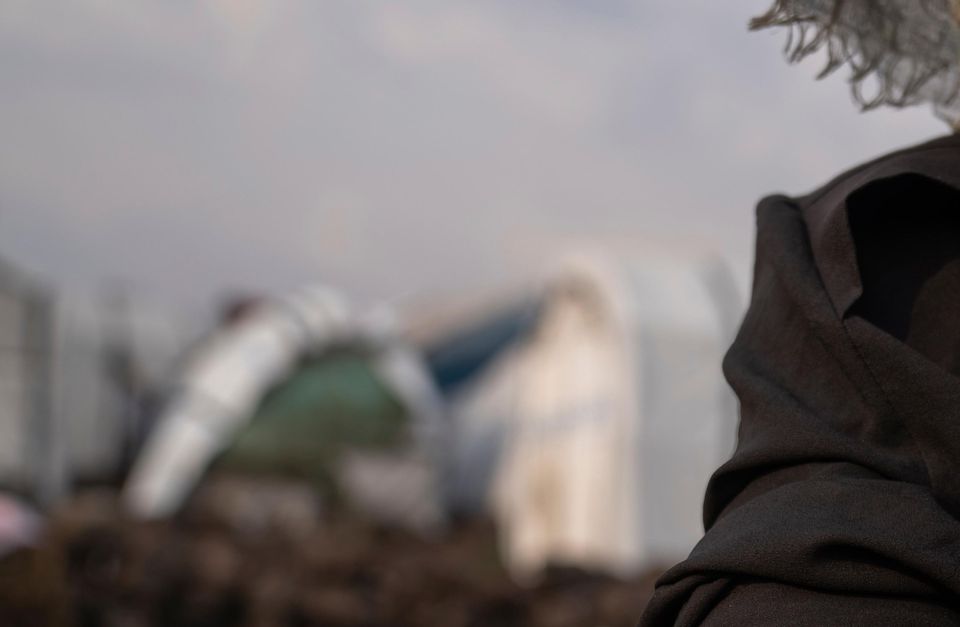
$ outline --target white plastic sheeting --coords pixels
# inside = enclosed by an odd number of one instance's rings
[[[43,492],[47,479],[42,456],[51,435],[50,417],[46,394],[49,383],[49,297],[23,273],[0,260],[0,481],[5,487],[34,495]]]
[[[482,434],[481,448],[490,446],[492,432],[503,429],[491,499],[509,566],[518,578],[534,576],[547,563],[565,563],[622,574],[686,555],[702,534],[701,500],[709,475],[733,450],[736,426],[735,403],[721,375],[721,359],[730,341],[739,303],[732,283],[717,260],[663,256],[615,259],[595,255],[576,257],[564,263],[549,284],[540,320],[532,338],[497,364],[486,382],[471,392],[475,402],[458,424],[460,434]],[[504,399],[495,404],[481,402],[484,397]]]
[[[214,457],[232,442],[234,437],[252,416],[261,398],[270,388],[289,374],[304,354],[315,353],[331,346],[359,342],[378,349],[374,368],[410,410],[419,457],[416,472],[409,470],[410,458],[399,461],[377,457],[368,460],[352,457],[345,471],[345,482],[361,493],[368,484],[378,491],[384,482],[369,479],[387,475],[393,488],[389,494],[370,498],[414,528],[426,528],[436,524],[441,517],[432,465],[426,452],[436,436],[441,421],[439,400],[417,357],[396,338],[393,320],[381,311],[358,316],[335,291],[311,287],[259,308],[244,320],[220,332],[205,346],[184,376],[180,389],[136,464],[125,490],[125,501],[134,514],[148,518],[168,516],[177,510],[197,483]],[[396,484],[403,476],[411,479],[403,485]],[[389,467],[396,472],[377,472]],[[384,503],[392,499],[401,503]]]
[[[26,274],[0,260],[0,484],[45,506],[54,505],[68,494],[76,477],[104,478],[116,472],[129,439],[129,420],[134,410],[110,377],[108,355],[110,347],[126,351],[140,386],[158,386],[184,343],[172,318],[140,303],[124,303],[118,308],[101,298],[71,293],[56,293],[40,286]]]
[[[102,479],[116,474],[133,444],[134,432],[144,429],[145,425],[132,423],[145,418],[137,407],[131,407],[133,390],[123,389],[116,377],[119,373],[111,372],[111,351],[119,349],[129,357],[135,385],[144,393],[159,393],[167,385],[175,367],[190,341],[190,328],[183,317],[157,304],[141,299],[117,298],[109,294],[64,292],[57,295],[54,306],[50,398],[56,437],[46,454],[48,464],[60,474],[60,497],[68,492],[72,481],[78,478]]]

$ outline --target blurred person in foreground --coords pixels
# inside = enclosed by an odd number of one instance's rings
[[[724,365],[725,374],[741,400],[739,443],[733,458],[718,470],[708,486],[704,508],[705,536],[687,559],[662,576],[641,625],[960,625],[960,135],[954,134],[884,156],[841,175],[815,192],[799,197],[772,196],[759,203],[752,303]],[[931,103],[938,115],[956,128],[960,117],[960,10],[955,0],[781,0],[752,27],[782,26],[789,30],[788,57],[794,62],[820,49],[828,52],[825,73],[850,65],[853,94],[864,108]]]

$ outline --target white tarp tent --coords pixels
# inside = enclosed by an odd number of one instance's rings
[[[145,425],[137,423],[148,418],[143,415],[148,408],[133,405],[163,391],[174,368],[190,341],[189,327],[182,319],[159,305],[117,294],[63,292],[56,298],[53,316],[52,364],[50,396],[57,438],[50,453],[50,465],[60,467],[65,490],[73,480],[97,480],[114,479],[129,455]]]
[[[0,262],[0,484],[44,505],[52,505],[67,495],[76,477],[103,477],[116,472],[125,442],[125,419],[129,417],[110,378],[108,354],[112,340],[115,355],[128,350],[130,368],[137,371],[140,386],[158,385],[183,343],[178,341],[176,328],[168,318],[136,303],[123,304],[119,321],[110,319],[103,300],[40,288],[29,276],[4,262]],[[118,322],[125,326],[121,335],[109,325]]]
[[[337,346],[358,343],[376,349],[374,369],[411,412],[414,449],[401,456],[354,455],[346,458],[341,476],[356,504],[372,513],[418,529],[430,529],[441,522],[442,513],[438,497],[436,467],[431,458],[442,418],[440,401],[418,357],[398,338],[392,318],[382,310],[363,315],[356,314],[338,294],[325,288],[310,288],[267,303],[236,324],[220,331],[199,351],[134,468],[125,488],[125,501],[133,513],[149,519],[175,513],[199,481],[214,458],[233,442],[235,436],[247,424],[264,395],[293,371],[302,357]]]
[[[48,481],[42,457],[51,434],[50,414],[47,393],[49,378],[50,306],[47,294],[20,271],[4,262],[0,262],[0,482],[4,487],[35,496],[43,492]]]
[[[685,555],[702,534],[701,503],[708,476],[733,450],[736,429],[735,402],[722,377],[721,364],[740,306],[733,280],[719,260],[675,255],[636,256],[616,259],[594,254],[570,258],[548,283],[537,327],[527,340],[504,355],[469,393],[455,414],[460,459],[497,460],[490,498],[501,531],[505,558],[517,577],[533,576],[548,563],[565,563],[622,574]]]

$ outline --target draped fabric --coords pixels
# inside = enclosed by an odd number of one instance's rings
[[[960,123],[960,2],[956,0],[777,0],[769,12],[753,20],[751,27],[755,29],[785,25],[789,30],[786,48],[787,59],[796,62],[822,49],[826,51],[827,62],[821,77],[845,66],[850,70],[849,81],[855,98],[865,110],[885,105],[900,107],[930,102],[940,117],[952,124]]]
[[[708,487],[704,508],[705,536],[688,558],[662,576],[641,625],[960,625],[960,134],[886,156],[848,172],[813,194],[799,198],[776,196],[762,200],[757,211],[757,246],[752,301],[737,338],[724,360],[724,371],[741,402],[739,441],[734,457],[716,472]]]

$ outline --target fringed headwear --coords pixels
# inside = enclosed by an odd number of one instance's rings
[[[960,122],[960,0],[776,0],[772,8],[765,14],[751,21],[750,27],[755,30],[775,26],[786,26],[789,32],[785,52],[790,62],[796,62],[821,49],[826,49],[827,61],[819,77],[824,77],[844,65],[851,67],[850,83],[854,98],[865,111],[884,105],[904,107],[927,102],[931,103],[937,115],[955,126]]]

